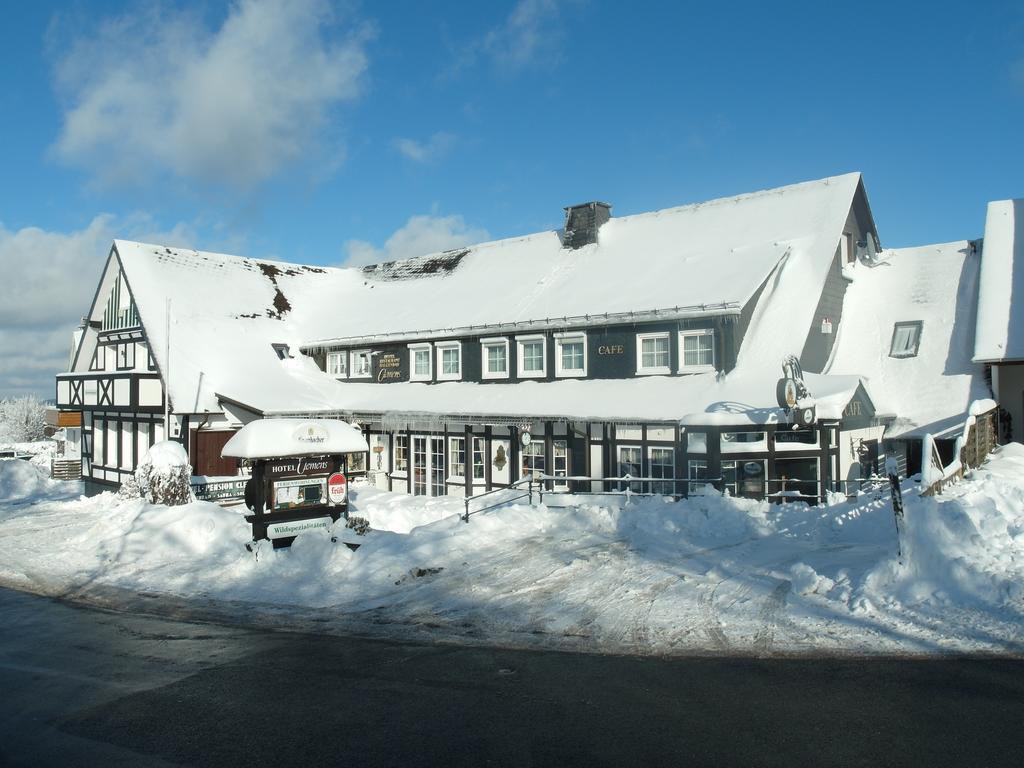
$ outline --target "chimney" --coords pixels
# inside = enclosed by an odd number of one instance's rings
[[[565,207],[565,219],[563,243],[563,247],[575,249],[598,242],[598,229],[611,218],[611,205],[604,202],[594,201],[587,203]]]

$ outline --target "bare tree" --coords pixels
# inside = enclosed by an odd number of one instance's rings
[[[0,442],[12,442],[16,443],[40,440],[44,437],[46,407],[42,401],[32,395],[0,401]]]

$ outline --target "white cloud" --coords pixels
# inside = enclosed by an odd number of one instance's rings
[[[399,138],[394,140],[394,146],[405,157],[418,163],[431,163],[439,160],[450,151],[457,141],[457,137],[452,133],[441,131],[433,134],[425,143],[408,138]]]
[[[315,155],[322,147],[324,132],[336,107],[356,97],[367,65],[365,46],[370,33],[362,26],[339,39],[327,39],[337,29],[327,0],[237,0],[219,29],[210,30],[194,12],[165,10],[152,4],[137,12],[102,21],[97,29],[78,31],[57,57],[56,84],[66,104],[62,131],[53,149],[58,159],[94,170],[100,182],[111,184],[151,183],[154,172],[221,185],[249,187]],[[338,157],[337,147],[324,152]]]
[[[415,257],[487,241],[490,236],[486,230],[467,226],[462,216],[456,215],[445,216],[415,215],[389,237],[382,248],[377,248],[367,241],[350,240],[345,243],[346,259],[343,266],[358,266]]]
[[[88,311],[113,239],[119,235],[145,241],[185,246],[196,241],[190,226],[180,224],[168,231],[158,231],[149,215],[138,213],[119,220],[109,215],[96,216],[84,229],[70,233],[52,232],[30,227],[12,231],[0,225],[0,304],[0,397],[26,394],[53,397],[54,374],[67,369],[73,330]]]
[[[501,67],[513,71],[547,64],[558,55],[558,45],[561,39],[560,26],[556,23],[559,12],[559,0],[520,0],[502,24],[488,32],[481,41],[480,48]]]

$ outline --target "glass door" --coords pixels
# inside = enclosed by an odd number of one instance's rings
[[[430,473],[431,479],[431,496],[441,496],[446,495],[446,478],[444,448],[444,437],[431,437],[431,469]]]
[[[427,495],[427,462],[426,437],[418,436],[413,436],[413,444],[412,491],[414,495]]]
[[[561,479],[554,482],[553,488],[556,490],[568,490],[568,481],[564,479],[568,473],[568,453],[566,440],[553,440],[553,475]]]

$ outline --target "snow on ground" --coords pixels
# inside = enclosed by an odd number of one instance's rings
[[[374,529],[354,552],[324,533],[303,533],[290,550],[274,550],[265,542],[248,553],[249,528],[237,510],[200,502],[174,508],[118,499],[112,494],[80,498],[80,485],[29,477],[27,461],[0,461],[0,584],[88,601],[188,615],[217,606],[217,618],[295,628],[605,652],[654,653],[724,652],[729,653],[1024,651],[1024,445],[1004,446],[986,466],[939,498],[920,498],[913,483],[907,483],[903,563],[898,560],[895,525],[887,492],[825,507],[783,506],[717,496],[672,503],[659,498],[614,504],[591,497],[563,507],[567,497],[548,496],[549,506],[510,505],[461,520],[462,500],[417,498],[354,487],[350,514],[368,518]]]

